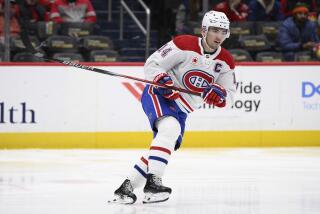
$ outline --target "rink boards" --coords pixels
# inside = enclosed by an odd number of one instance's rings
[[[144,86],[142,83],[95,73],[75,68],[55,65],[41,64],[34,66],[10,64],[0,66],[0,148],[127,148],[146,147],[150,142],[152,138],[147,118],[144,114],[139,100]],[[287,64],[267,65],[237,65],[236,70],[238,84],[237,89],[237,94],[233,108],[229,109],[219,109],[204,105],[197,111],[189,115],[186,126],[186,132],[182,147],[230,147],[253,146],[320,146],[320,64]],[[144,77],[142,64],[111,64],[95,67],[142,78]]]

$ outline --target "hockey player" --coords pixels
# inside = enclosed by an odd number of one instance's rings
[[[231,106],[233,102],[233,98],[236,90],[234,70],[234,61],[230,53],[220,46],[224,40],[229,37],[230,33],[229,28],[229,21],[224,13],[215,11],[209,11],[204,15],[202,23],[202,38],[189,35],[184,35],[178,36],[166,44],[150,56],[145,63],[144,70],[146,79],[170,86],[172,85],[201,93],[202,97],[179,92],[164,88],[146,85],[141,100],[143,109],[150,122],[150,125],[154,133],[154,138],[147,154],[143,155],[134,167],[131,173],[118,189],[114,193],[115,197],[112,202],[127,204],[132,204],[138,199],[133,192],[134,189],[144,185],[144,190],[145,196],[142,203],[152,203],[166,201],[171,193],[171,188],[167,187],[162,184],[162,176],[172,153],[180,147],[185,128],[185,122],[188,114],[199,108],[204,102],[210,105],[221,107]]]

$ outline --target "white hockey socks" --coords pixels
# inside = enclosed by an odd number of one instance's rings
[[[140,187],[145,184],[147,174],[148,164],[148,153],[147,151],[146,155],[141,156],[141,157],[138,162],[134,165],[134,168],[129,175],[128,178],[131,182],[134,188],[136,188]]]
[[[168,116],[170,117],[165,117],[158,121],[157,126],[158,132],[156,136],[152,142],[149,153],[148,162],[148,173],[154,174],[160,177],[162,177],[171,155],[174,150],[175,145],[181,131],[180,123],[174,117]]]
[[[165,167],[168,163],[171,154],[174,149],[176,142],[180,134],[181,130],[179,122],[173,117],[164,117],[158,121],[157,126],[158,132],[151,144],[150,150],[147,154],[142,156],[139,160],[134,166],[133,170],[131,172],[127,177],[131,182],[134,188],[140,187],[145,184],[146,178],[148,173],[154,174],[160,177],[164,174]]]

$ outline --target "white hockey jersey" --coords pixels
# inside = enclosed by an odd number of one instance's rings
[[[207,54],[205,53],[201,43],[201,38],[189,35],[182,35],[176,37],[152,54],[147,60],[144,67],[145,78],[152,81],[159,73],[167,73],[172,79],[174,83],[174,86],[183,88],[197,92],[203,92],[204,90],[209,84],[216,83],[224,87],[227,93],[226,102],[226,106],[230,107],[233,103],[234,95],[236,91],[236,83],[234,70],[235,66],[233,58],[229,52],[225,49],[220,47],[212,54]],[[180,92],[180,95],[176,102],[183,112],[189,113],[200,107],[204,102],[202,98],[198,96]]]

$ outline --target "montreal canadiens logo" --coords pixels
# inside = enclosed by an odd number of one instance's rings
[[[201,92],[214,81],[214,77],[210,75],[203,71],[199,70],[189,70],[184,74],[183,79],[184,86],[188,89],[192,91],[199,92]]]

